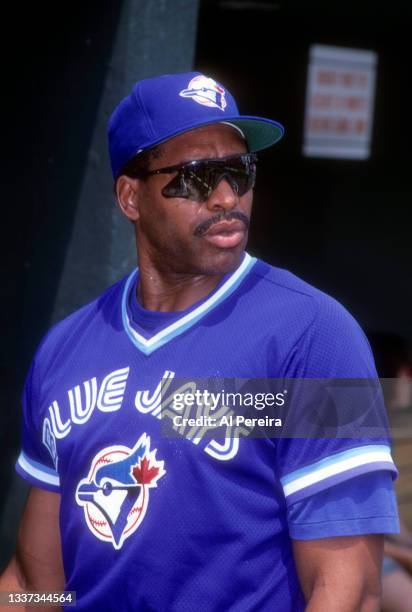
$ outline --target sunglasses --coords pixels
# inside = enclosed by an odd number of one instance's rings
[[[227,180],[233,190],[237,195],[242,196],[253,188],[255,181],[257,156],[251,152],[246,154],[220,158],[216,158],[193,161],[146,172],[142,171],[137,174],[137,178],[144,178],[152,175],[178,173],[163,188],[161,192],[165,198],[184,198],[201,203],[207,201],[212,192],[223,178]]]

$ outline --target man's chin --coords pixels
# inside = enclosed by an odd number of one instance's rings
[[[223,275],[234,271],[240,264],[244,254],[244,245],[240,245],[234,248],[216,249],[214,253],[209,252],[202,260],[199,267],[202,269],[202,273],[206,275]]]

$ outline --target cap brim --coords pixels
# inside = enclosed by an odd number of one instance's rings
[[[240,128],[247,140],[249,152],[253,152],[268,148],[280,140],[284,134],[284,129],[281,124],[272,120],[259,117],[248,117],[242,116],[239,118],[225,118],[225,122],[230,123]]]

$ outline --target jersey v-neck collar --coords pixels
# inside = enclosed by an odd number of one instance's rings
[[[148,334],[143,335],[134,323],[129,303],[129,295],[131,288],[135,285],[138,269],[134,270],[127,279],[122,296],[121,306],[123,326],[129,338],[138,349],[145,354],[149,355],[193,326],[232,294],[247,275],[257,260],[246,253],[243,260],[237,269],[205,299],[198,304],[182,312],[180,317],[169,325],[152,335]]]

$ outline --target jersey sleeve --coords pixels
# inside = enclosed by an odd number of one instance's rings
[[[372,436],[365,436],[356,432],[350,438],[330,435],[278,439],[277,444],[277,462],[278,474],[288,507],[309,497],[325,492],[332,487],[364,474],[380,471],[388,472],[395,479],[397,471],[392,459],[387,426],[379,428],[379,433]],[[326,295],[320,301],[318,313],[309,328],[294,348],[289,360],[286,376],[306,382],[306,379],[358,379],[372,379],[378,384],[378,379],[370,346],[359,325],[343,307]],[[386,411],[381,393],[373,396],[373,408],[381,423],[387,424]],[[353,401],[369,403],[368,386],[365,393],[351,397],[349,392],[344,396],[346,404],[337,404],[336,411],[344,409]],[[301,395],[298,410],[310,410],[312,398]]]
[[[60,492],[60,481],[58,471],[58,462],[54,439],[47,428],[48,419],[42,420],[40,412],[41,407],[40,386],[35,361],[33,361],[24,386],[22,401],[23,413],[21,437],[21,450],[15,466],[18,473],[31,484],[41,488],[55,492]]]
[[[305,540],[318,539],[339,536],[349,536],[373,534],[399,533],[399,522],[396,499],[392,479],[388,471],[376,471],[352,478],[324,491],[322,495],[314,495],[289,506],[287,514],[290,535],[292,539]]]

